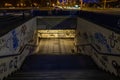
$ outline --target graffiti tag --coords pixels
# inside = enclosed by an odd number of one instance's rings
[[[14,29],[12,32],[12,39],[13,45],[13,49],[16,50],[19,44],[18,42],[19,42],[18,38],[17,37],[16,31]]]
[[[118,64],[114,59],[112,62],[112,65],[116,71],[119,76],[120,74],[120,65],[118,65]]]
[[[110,46],[113,48],[115,47],[117,42],[117,38],[113,32],[109,37]]]
[[[9,62],[9,66],[10,70],[12,68],[17,68],[18,58],[19,57],[15,57],[14,59]]]
[[[111,52],[111,48],[108,43],[106,38],[103,34],[99,33],[95,33],[95,38],[97,41],[99,43],[105,46],[106,47],[108,52]]]
[[[25,35],[26,33],[27,28],[26,25],[23,25],[21,28],[21,35]]]
[[[1,74],[7,71],[7,68],[6,63],[1,63],[0,66],[0,74]]]

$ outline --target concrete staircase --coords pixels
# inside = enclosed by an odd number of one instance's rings
[[[51,70],[53,71],[47,71],[33,72],[17,72],[11,76],[7,78],[9,79],[6,80],[120,80],[118,79],[117,79],[113,76],[111,76],[108,74],[104,72],[97,70],[66,70],[66,71],[64,70],[60,71],[62,70],[58,71],[59,70],[55,71]]]
[[[97,67],[89,56],[79,55],[32,55],[28,57],[27,57],[23,65],[20,70],[14,73],[5,80],[119,80],[119,77],[118,79],[114,76],[108,73],[103,71],[98,68]]]

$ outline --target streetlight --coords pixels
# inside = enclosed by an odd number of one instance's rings
[[[80,0],[80,3],[81,7],[80,5],[82,11],[83,4],[83,0]]]
[[[105,10],[106,6],[106,0],[104,0],[104,5],[103,7]]]

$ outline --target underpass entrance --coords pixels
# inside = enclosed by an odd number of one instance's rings
[[[44,17],[40,16],[42,17],[37,17],[37,46],[38,44],[37,50],[36,50],[38,54],[57,54],[55,55],[59,54],[57,55],[62,54],[72,54],[74,53],[73,48],[74,50],[74,44],[75,30],[77,26],[77,19],[76,17],[66,16],[50,16]]]
[[[73,53],[74,45],[74,40],[75,34],[75,30],[71,29],[69,30],[38,30],[38,44],[37,53],[42,54],[54,54],[58,55],[63,54],[75,54]]]

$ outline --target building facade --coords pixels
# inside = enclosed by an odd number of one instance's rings
[[[91,6],[89,5],[94,4],[92,5],[96,4],[101,6],[102,7],[106,6],[107,7],[120,7],[120,0],[93,0],[94,1],[99,1],[97,3],[93,2],[95,3],[91,3],[92,0],[5,0],[0,0],[0,7],[43,7],[52,6],[53,4],[58,5],[67,5],[72,6],[76,4],[78,4],[79,5],[81,1],[83,1],[83,4],[87,4],[90,8]]]

